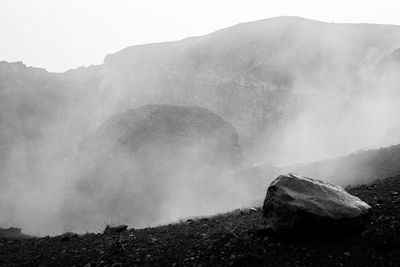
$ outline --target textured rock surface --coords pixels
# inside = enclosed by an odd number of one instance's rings
[[[388,266],[400,266],[400,192],[400,175],[376,181],[370,184],[349,188],[350,193],[371,204],[370,220],[361,235],[336,235],[330,238],[317,237],[319,238],[298,240],[288,239],[282,240],[281,236],[271,235],[262,228],[262,209],[238,210],[225,214],[208,217],[196,218],[178,223],[143,229],[130,229],[115,235],[101,234],[85,234],[67,241],[61,241],[62,236],[21,239],[0,239],[0,266],[111,266],[120,263],[124,266],[272,266],[360,266],[365,267]]]
[[[268,189],[263,208],[263,214],[269,227],[277,231],[292,231],[307,230],[315,232],[318,231],[343,231],[359,229],[363,225],[364,217],[370,208],[368,204],[360,200],[359,198],[349,194],[341,187],[311,178],[298,176],[293,174],[289,174],[280,176],[271,183]]]
[[[96,133],[96,134],[88,138],[83,146],[84,149],[95,150],[101,153],[103,149],[112,150],[124,150],[130,153],[138,151],[144,147],[155,143],[158,145],[167,144],[176,147],[187,149],[188,146],[193,146],[205,148],[211,157],[215,160],[219,159],[219,163],[237,166],[242,159],[241,149],[238,142],[238,136],[233,126],[225,121],[217,115],[204,108],[193,106],[180,106],[157,104],[153,104],[130,110],[126,112],[112,117],[104,123]]]

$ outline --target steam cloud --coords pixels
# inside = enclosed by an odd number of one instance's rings
[[[27,233],[40,234],[55,234],[65,231],[93,231],[107,223],[127,223],[134,227],[164,223],[188,216],[211,214],[247,205],[264,196],[255,195],[246,185],[246,181],[231,178],[237,168],[217,171],[201,168],[202,162],[196,162],[199,151],[194,145],[180,156],[181,165],[167,174],[177,179],[165,181],[161,179],[145,180],[149,177],[125,178],[127,173],[138,173],[136,162],[122,154],[113,159],[113,168],[101,171],[102,178],[85,180],[82,164],[90,165],[96,154],[83,159],[79,147],[110,117],[130,109],[153,103],[202,106],[217,114],[237,128],[244,155],[244,165],[260,162],[270,162],[280,166],[300,162],[306,162],[344,155],[360,149],[392,144],[385,141],[385,136],[390,129],[399,125],[400,98],[398,69],[400,65],[395,52],[400,46],[400,28],[396,26],[329,24],[295,18],[278,18],[239,25],[202,37],[191,38],[176,42],[132,47],[107,57],[103,65],[55,74],[14,63],[1,63],[0,144],[1,151],[0,166],[0,227],[19,226]],[[130,196],[141,201],[129,201]],[[82,214],[74,214],[73,210],[79,210]],[[192,168],[197,163],[195,174]]]

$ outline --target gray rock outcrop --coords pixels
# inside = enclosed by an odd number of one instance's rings
[[[371,207],[357,197],[349,194],[342,187],[325,182],[307,177],[303,177],[292,174],[281,175],[272,182],[269,186],[263,207],[263,214],[269,228],[275,231],[282,232],[306,233],[325,232],[334,233],[338,231],[353,231],[361,228],[363,224],[366,215]]]

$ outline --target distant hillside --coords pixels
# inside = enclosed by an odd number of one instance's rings
[[[389,129],[385,135],[384,136],[381,142],[382,146],[386,146],[392,144],[399,144],[400,142],[400,124]]]
[[[8,63],[4,61],[0,63],[0,170],[0,182],[3,186],[8,179],[14,179],[14,171],[31,175],[35,177],[35,170],[28,167],[34,165],[37,160],[37,148],[46,134],[46,129],[59,120],[59,118],[66,108],[68,104],[68,100],[65,95],[62,83],[58,82],[53,75],[42,69],[32,68],[28,68],[20,62],[14,63]],[[13,171],[6,167],[10,165],[16,168]]]
[[[284,169],[303,174],[307,176],[316,177],[343,185],[364,184],[383,177],[388,177],[400,174],[400,145],[390,146],[390,147],[360,151],[343,157],[305,164],[300,164],[284,167]]]
[[[400,174],[400,145],[396,145],[383,148],[359,151],[346,156],[314,162],[302,164],[298,164],[281,167],[277,167],[270,164],[262,164],[247,168],[235,174],[235,179],[244,180],[248,182],[247,186],[254,192],[261,194],[261,188],[268,184],[280,174],[290,172],[331,182],[343,186],[359,184],[366,184],[382,177],[388,177],[395,176]]]
[[[107,55],[102,65],[68,71],[62,74],[52,74],[40,69],[30,68],[26,73],[20,63],[19,72],[4,71],[15,65],[2,62],[3,70],[0,74],[0,81],[8,81],[7,87],[11,89],[21,87],[28,88],[34,99],[52,90],[53,97],[46,97],[44,105],[70,113],[75,111],[85,116],[77,116],[75,123],[81,124],[82,135],[94,130],[103,122],[111,116],[145,104],[158,103],[178,105],[192,105],[204,107],[217,114],[235,126],[239,134],[246,158],[252,161],[263,160],[277,160],[278,154],[287,153],[279,144],[286,141],[284,133],[289,125],[303,116],[318,112],[325,120],[333,114],[337,117],[342,116],[343,126],[364,122],[358,118],[365,97],[376,94],[381,85],[369,82],[373,75],[382,75],[373,71],[391,53],[400,46],[400,27],[392,25],[352,24],[327,23],[295,17],[278,17],[269,19],[239,24],[207,35],[171,42],[132,46],[113,54]],[[328,154],[337,149],[342,153],[349,153],[363,146],[355,139],[339,147],[335,144],[317,153]],[[319,128],[323,124],[322,119],[311,117],[311,127]],[[45,114],[30,114],[40,120],[51,112],[47,110]],[[67,107],[63,106],[58,98],[68,98]],[[34,101],[29,104],[42,109]],[[343,136],[338,135],[335,139],[344,140]],[[339,112],[354,115],[346,117]],[[11,110],[16,104],[9,103]],[[325,134],[320,130],[314,134]],[[385,81],[379,81],[386,86]]]
[[[282,140],[278,133],[284,129],[286,125],[306,110],[321,105],[320,101],[327,101],[325,107],[342,105],[348,109],[347,113],[355,113],[357,100],[351,104],[348,93],[361,95],[369,89],[370,83],[364,81],[366,73],[392,51],[400,45],[400,27],[388,25],[354,24],[338,24],[326,23],[294,17],[280,17],[240,24],[204,36],[185,39],[180,41],[129,47],[106,57],[103,67],[104,72],[103,83],[112,89],[107,94],[114,97],[114,92],[125,92],[132,97],[116,99],[118,109],[145,102],[152,102],[203,106],[218,114],[233,124],[237,128],[247,155],[256,159],[260,156],[269,158],[276,157],[277,148],[274,144]],[[322,92],[324,96],[319,99],[314,96]],[[329,110],[331,114],[339,110]],[[343,150],[351,145],[347,143]]]

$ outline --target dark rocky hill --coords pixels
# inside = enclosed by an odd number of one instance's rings
[[[233,126],[225,121],[220,117],[204,108],[192,106],[153,105],[153,104],[134,109],[112,117],[105,122],[94,135],[89,136],[81,146],[82,150],[96,150],[105,148],[108,146],[118,146],[118,149],[134,152],[142,147],[155,142],[166,143],[173,146],[176,142],[178,146],[193,145],[210,147],[210,155],[208,155],[210,162],[231,166],[239,167],[242,161],[242,156],[237,133]]]

